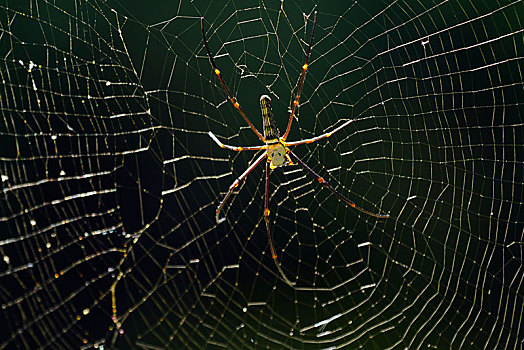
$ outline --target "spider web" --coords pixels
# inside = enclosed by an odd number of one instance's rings
[[[518,1],[420,1],[315,3],[307,1],[86,1],[4,0],[0,5],[1,44],[0,143],[1,206],[0,211],[0,276],[1,324],[0,348],[119,348],[166,349],[193,348],[386,349],[424,348],[515,349],[523,345],[523,184],[523,4]],[[233,152],[219,148],[207,134],[211,130],[222,142],[237,145],[257,145],[261,142],[229,103],[208,62],[200,32],[200,19],[203,15],[208,42],[226,82],[254,124],[261,130],[260,95],[270,94],[279,130],[284,130],[304,59],[314,11],[318,11],[314,44],[297,117],[290,132],[290,142],[328,132],[349,119],[354,122],[325,141],[294,147],[294,152],[340,192],[368,211],[391,214],[389,219],[379,220],[348,207],[296,165],[275,169],[271,176],[270,204],[272,232],[282,268],[296,285],[293,289],[283,281],[270,256],[263,215],[265,175],[261,165],[240,185],[227,206],[226,223],[215,223],[215,209],[231,184],[258,155],[254,152]]]

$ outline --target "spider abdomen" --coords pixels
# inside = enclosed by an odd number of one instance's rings
[[[264,128],[264,136],[266,143],[280,139],[279,131],[276,125],[273,115],[271,105],[271,98],[267,95],[262,95],[260,98],[260,102],[263,120]]]

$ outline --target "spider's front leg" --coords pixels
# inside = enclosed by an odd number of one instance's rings
[[[245,179],[251,171],[263,161],[266,157],[266,153],[264,152],[247,168],[245,172],[238,177],[232,184],[229,189],[227,193],[220,203],[216,211],[216,219],[217,223],[221,223],[225,221],[225,216],[222,218],[220,218],[220,214],[225,205],[227,200],[233,192],[236,187],[238,187],[239,183]]]
[[[264,218],[266,225],[270,247],[271,253],[273,259],[276,259],[277,257],[274,247],[270,230],[269,221],[269,216],[270,212],[269,207],[269,195],[270,177],[271,165],[270,160],[266,161],[266,175],[265,194],[264,217]]]
[[[270,180],[271,162],[268,160],[266,163],[266,176],[265,197],[264,216],[270,249],[272,257],[279,272],[284,280],[289,286],[294,287],[295,283],[291,282],[287,277],[282,269],[278,260],[273,241],[270,228],[269,219],[270,210],[269,209],[269,190]]]
[[[384,219],[389,218],[389,214],[379,214],[371,212],[358,206],[352,201],[347,198],[340,193],[323,178],[312,169],[299,158],[295,154],[289,150],[289,154],[292,160],[296,162],[303,168],[311,175],[316,178],[319,183],[330,190],[332,193],[351,207],[356,209],[368,215],[378,218]]]

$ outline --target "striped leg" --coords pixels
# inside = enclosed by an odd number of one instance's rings
[[[292,160],[296,162],[301,166],[311,175],[317,179],[317,181],[325,187],[329,189],[332,193],[351,207],[356,209],[368,215],[378,218],[389,218],[389,214],[379,214],[368,211],[358,206],[352,201],[347,198],[334,189],[330,184],[313,170],[299,158],[293,153],[289,151],[290,156]]]
[[[201,28],[204,44],[211,64],[214,72],[219,79],[222,86],[228,97],[228,98],[235,108],[241,115],[259,138],[260,140],[265,141],[264,137],[262,135],[256,128],[248,118],[239,104],[228,88],[223,79],[220,71],[217,67],[208,45],[205,34],[204,25],[204,19],[202,16],[201,21]]]
[[[245,147],[239,146],[233,146],[225,144],[223,144],[211,131],[207,133],[209,134],[209,136],[222,148],[224,148],[235,151],[254,150],[259,150],[266,149],[268,145],[254,146],[249,146]]]
[[[227,200],[230,196],[235,188],[238,187],[239,183],[246,178],[251,171],[265,159],[266,153],[264,152],[247,168],[245,172],[238,177],[232,184],[229,189],[228,193],[226,195],[222,200],[219,205],[216,211],[216,219],[217,223],[221,223],[221,222],[225,221],[225,217],[219,218],[220,213],[224,207]]]
[[[293,287],[295,285],[287,277],[282,269],[278,260],[274,245],[272,238],[269,222],[269,197],[270,173],[271,169],[270,166],[270,162],[266,162],[266,178],[265,197],[265,201],[264,218],[266,225],[267,233],[272,257],[278,270],[285,282],[289,285]]]
[[[308,139],[301,140],[299,141],[289,142],[285,142],[285,146],[294,146],[303,144],[307,144],[315,142],[324,138],[327,138],[331,136],[340,130],[344,128],[352,122],[353,122],[353,120],[349,120],[340,126],[334,129],[333,131],[325,133],[321,135]]]

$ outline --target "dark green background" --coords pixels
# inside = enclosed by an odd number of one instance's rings
[[[118,349],[273,348],[309,349],[338,348],[515,348],[522,340],[522,238],[523,168],[522,3],[506,1],[297,2],[293,1],[81,1],[63,2],[2,0],[1,7],[0,173],[4,175],[0,203],[0,298],[2,306],[0,348],[114,348]],[[293,289],[282,281],[270,257],[263,219],[264,174],[262,168],[253,171],[228,206],[227,223],[216,225],[214,210],[234,179],[246,169],[256,154],[221,150],[206,134],[212,130],[222,141],[237,145],[257,145],[257,138],[228,102],[205,56],[199,22],[203,16],[209,44],[228,85],[256,126],[261,129],[259,96],[270,93],[278,127],[284,130],[300,72],[315,9],[318,13],[314,45],[300,108],[289,139],[296,140],[320,134],[351,118],[354,122],[328,140],[296,148],[296,154],[344,194],[368,210],[392,215],[381,221],[346,207],[294,165],[272,172],[270,205],[273,235],[283,269],[298,286]],[[111,316],[111,286],[116,285],[117,326]],[[336,315],[325,327],[313,325]]]

